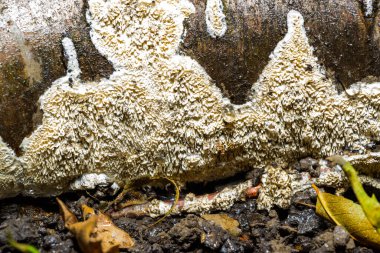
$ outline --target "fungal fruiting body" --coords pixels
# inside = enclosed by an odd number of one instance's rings
[[[218,37],[222,37],[225,33],[227,30],[227,25],[225,15],[223,11],[223,5],[222,0],[207,0],[207,2],[205,12],[205,16],[206,20],[207,30],[211,37],[215,38]]]
[[[76,62],[72,43],[68,40],[63,41],[71,68],[66,76],[56,80],[40,99],[44,115],[42,124],[23,143],[23,156],[17,157],[1,142],[0,164],[5,164],[0,171],[0,186],[4,188],[2,197],[15,192],[32,195],[45,195],[58,193],[68,189],[71,183],[85,174],[102,174],[101,180],[108,180],[120,183],[142,177],[165,176],[180,182],[213,180],[229,176],[251,167],[262,167],[274,161],[282,165],[304,156],[322,157],[337,153],[346,147],[363,146],[375,139],[379,140],[379,93],[378,84],[365,84],[348,92],[355,92],[355,97],[337,93],[331,81],[326,78],[322,69],[317,63],[303,27],[303,19],[300,13],[291,10],[288,15],[288,33],[270,56],[271,60],[252,89],[252,100],[244,105],[232,105],[221,93],[201,66],[191,58],[179,54],[179,46],[184,32],[183,20],[194,11],[194,6],[186,0],[89,0],[88,20],[91,26],[91,37],[96,48],[113,64],[115,71],[110,77],[99,82],[82,82],[79,78],[80,72]],[[19,188],[2,186],[10,175],[15,175],[15,183]]]
[[[364,13],[366,17],[371,17],[373,14],[374,2],[371,0],[364,0],[363,3],[365,11],[365,13]]]
[[[19,163],[16,158],[15,154],[3,141],[0,136],[0,198],[3,198],[13,196],[19,193],[22,189],[20,181],[20,178],[22,178],[23,171]]]

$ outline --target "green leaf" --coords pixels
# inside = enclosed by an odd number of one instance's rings
[[[314,186],[313,186],[316,190],[318,195],[317,196],[316,213],[322,217],[336,224],[345,228],[352,237],[362,243],[375,248],[380,249],[380,235],[372,225],[366,216],[361,206],[346,198],[327,193],[321,192]]]
[[[12,246],[14,248],[23,253],[39,253],[39,250],[33,246],[28,244],[20,243],[19,243],[11,238],[8,238],[8,244]]]
[[[332,161],[338,164],[342,167],[348,178],[351,184],[351,186],[365,214],[369,221],[377,230],[380,234],[380,204],[374,194],[370,198],[365,191],[360,181],[356,171],[350,163],[346,161],[340,156],[333,156],[328,158],[328,160]]]

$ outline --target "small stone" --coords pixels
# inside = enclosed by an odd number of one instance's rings
[[[355,247],[355,243],[353,239],[351,238],[350,238],[346,246],[346,250],[353,250]]]
[[[240,245],[236,243],[232,240],[231,239],[227,239],[225,243],[223,245],[220,251],[222,253],[231,253],[240,252],[244,252],[244,248]]]
[[[314,211],[310,209],[307,209],[302,211],[294,210],[290,210],[292,211],[289,215],[285,222],[285,224],[287,224],[293,226],[297,226],[298,233],[301,235],[308,234],[315,232],[320,227],[321,223],[321,219],[316,215]]]
[[[349,234],[344,228],[340,226],[336,226],[334,229],[333,233],[334,237],[334,244],[335,248],[342,248],[346,247],[346,245],[350,238]]]
[[[260,237],[265,230],[260,228],[255,228],[253,229],[252,229],[251,233],[253,237],[255,237],[260,238]]]
[[[278,218],[278,215],[276,211],[272,209],[272,210],[269,211],[269,217],[272,218]]]
[[[299,191],[294,194],[292,198],[292,203],[299,205],[299,203],[314,204],[315,204],[317,195],[314,189],[310,188],[309,188],[302,191]]]
[[[332,244],[332,240],[331,243],[326,243],[321,247],[315,250],[309,252],[314,253],[328,253],[332,252],[331,253],[335,252],[334,248]]]
[[[47,235],[49,236],[45,236],[44,241],[44,248],[49,249],[56,247],[61,241],[59,237],[56,235]]]
[[[290,247],[291,246],[286,245],[280,240],[275,239],[270,241],[271,251],[272,252],[291,253],[292,251]]]
[[[41,227],[38,229],[38,233],[43,236],[48,234],[46,227]]]
[[[353,250],[353,253],[371,253],[375,252],[373,250],[366,247],[362,247],[360,246],[356,248]]]
[[[304,236],[300,235],[302,236],[298,236],[294,241],[295,249],[296,249],[300,252],[310,252],[310,249],[311,251],[313,245],[312,244],[312,239],[308,237]]]
[[[208,248],[212,250],[216,250],[220,248],[222,244],[222,240],[221,239],[219,235],[218,237],[218,234],[212,231],[209,233],[205,234],[204,243],[204,245]]]
[[[310,158],[306,158],[299,161],[299,162],[295,164],[295,168],[296,170],[309,173],[312,177],[319,177],[318,160],[317,160]]]
[[[264,215],[259,213],[253,213],[251,217],[251,221],[249,225],[250,227],[254,227],[265,226],[265,225],[269,219]]]
[[[319,235],[314,238],[314,243],[318,248],[310,252],[316,253],[329,252],[335,252],[333,238],[333,233],[329,231],[326,231]]]
[[[300,167],[300,168],[306,171],[308,171],[308,170],[313,168],[313,167],[317,166],[318,162],[317,160],[310,158],[306,158],[299,161]]]
[[[153,244],[151,250],[153,251],[151,252],[159,253],[163,253],[164,252],[162,248],[161,248],[159,244]]]

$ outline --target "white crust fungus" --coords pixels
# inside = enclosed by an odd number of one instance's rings
[[[7,144],[4,143],[0,136],[0,198],[3,198],[12,196],[17,195],[22,188],[19,182],[22,175],[22,170],[20,165],[16,158],[15,153],[9,148]]]
[[[78,58],[77,60],[77,55],[74,44],[70,38],[65,37],[62,41],[63,49],[64,47],[64,52],[68,62],[67,65],[67,74],[66,76],[73,79],[73,81],[79,79],[79,78],[81,71],[79,65]]]
[[[183,34],[183,20],[194,11],[194,6],[186,0],[89,0],[88,20],[91,26],[91,37],[95,46],[113,65],[116,71],[107,79],[97,82],[83,82],[77,78],[79,74],[72,43],[68,40],[63,41],[73,72],[55,81],[50,89],[39,99],[44,113],[43,122],[23,144],[24,154],[17,158],[8,148],[0,149],[0,186],[4,188],[2,197],[20,190],[14,186],[4,186],[5,179],[14,177],[24,188],[23,193],[33,195],[55,194],[68,189],[73,181],[85,174],[104,174],[111,180],[119,183],[143,177],[160,176],[170,177],[179,182],[212,180],[229,176],[250,167],[263,167],[273,161],[283,166],[300,157],[312,156],[317,157],[328,156],[355,145],[365,145],[373,139],[379,139],[379,113],[380,97],[367,86],[352,97],[338,93],[317,62],[307,38],[301,14],[295,11],[288,12],[288,33],[272,53],[270,61],[253,88],[252,101],[240,106],[232,105],[221,93],[201,66],[191,58],[179,54],[179,47]]]
[[[257,206],[259,210],[265,209],[269,210],[275,205],[282,208],[288,208],[291,203],[291,197],[293,194],[291,176],[284,170],[280,168],[276,168],[272,166],[266,166],[265,170],[261,180],[262,184],[258,198],[257,202],[258,206]]]
[[[222,0],[207,0],[207,2],[205,12],[205,16],[206,20],[207,30],[211,37],[215,38],[224,36],[225,33],[227,29],[227,25],[225,15],[223,11],[223,5]]]
[[[99,174],[92,173],[88,174],[85,174],[76,180],[70,185],[70,190],[74,190],[95,189],[96,186],[101,185],[107,186],[108,185],[112,183],[112,182],[108,176],[104,174]]]
[[[373,0],[365,0],[363,1],[365,12],[365,16],[367,17],[371,17],[373,14],[373,6],[374,8],[373,4],[374,6]]]

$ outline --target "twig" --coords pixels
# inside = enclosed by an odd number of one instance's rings
[[[241,199],[256,197],[257,196],[260,185],[253,187],[251,180],[231,187],[227,187],[219,192],[197,196],[190,193],[183,199],[179,199],[175,205],[170,201],[161,201],[156,199],[144,204],[131,206],[110,214],[112,218],[117,218],[125,216],[132,216],[136,217],[147,216],[156,217],[164,215],[170,211],[171,214],[188,213],[203,213],[215,210],[225,210],[229,208],[237,201]]]

